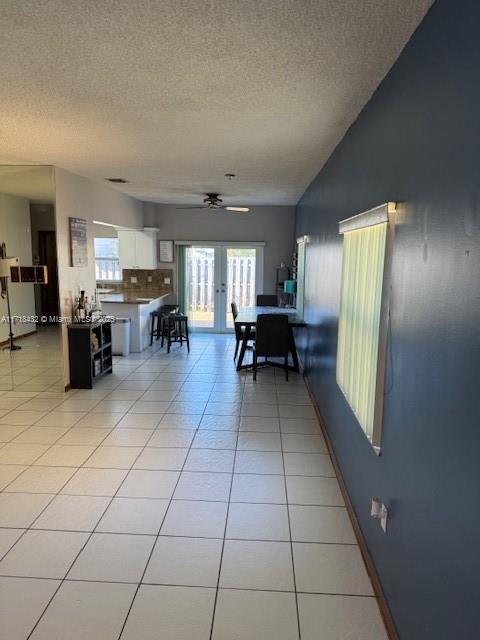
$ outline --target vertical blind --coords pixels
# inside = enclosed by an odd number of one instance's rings
[[[379,354],[379,343],[382,307],[382,298],[388,222],[382,222],[373,225],[344,232],[337,362],[337,381],[361,426],[370,441],[374,444],[374,430]]]

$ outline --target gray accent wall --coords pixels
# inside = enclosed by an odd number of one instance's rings
[[[302,198],[297,208],[296,235],[307,234],[312,238],[307,250],[305,307],[308,329],[298,336],[307,378],[321,411],[353,505],[402,640],[472,640],[479,637],[480,541],[480,186],[479,170],[480,128],[480,2],[471,0],[437,0],[364,110]],[[335,381],[342,242],[337,222],[387,201],[398,201],[400,214],[394,245],[390,325],[381,456],[376,457]],[[391,510],[386,535],[370,516],[370,502],[373,495],[381,496]]]
[[[217,242],[240,241],[266,242],[264,253],[264,293],[275,293],[275,268],[282,262],[291,265],[294,245],[294,226],[295,208],[287,206],[252,206],[250,213],[235,213],[218,210],[213,212],[206,210],[178,210],[175,205],[166,205],[150,203],[144,203],[144,226],[159,227],[158,238],[168,240],[213,241]]]

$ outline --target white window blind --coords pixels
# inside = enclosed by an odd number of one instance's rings
[[[395,203],[388,203],[340,223],[340,233],[344,235],[337,361],[337,382],[367,437],[377,449],[380,445],[385,365],[385,351],[388,317],[389,268],[394,225]]]

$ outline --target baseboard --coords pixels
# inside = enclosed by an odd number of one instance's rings
[[[305,382],[314,408],[331,458],[341,491],[354,532],[359,547],[366,566],[385,626],[390,640],[399,640],[398,633],[391,613],[383,591],[379,577],[354,511],[340,468],[336,459],[332,445],[321,413],[311,389],[308,380],[304,377]]]
[[[14,342],[16,342],[24,338],[28,337],[37,333],[36,329],[32,331],[24,334],[14,336]],[[10,340],[8,339],[1,342],[0,343],[0,347],[2,347],[9,344]]]

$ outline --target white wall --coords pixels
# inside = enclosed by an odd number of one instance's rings
[[[0,194],[0,244],[6,242],[8,256],[20,258],[20,264],[25,266],[32,265],[32,253],[29,199]],[[9,290],[12,315],[31,316],[35,315],[34,284],[13,284],[9,281]],[[13,330],[14,334],[18,336],[34,331],[36,327],[34,323],[15,323]],[[8,323],[0,322],[0,342],[7,340],[9,331]],[[0,298],[0,319],[7,316],[7,300]]]
[[[159,227],[159,238],[167,240],[218,241],[265,241],[264,262],[264,293],[275,293],[275,268],[282,262],[291,265],[294,245],[294,207],[282,206],[252,206],[249,213],[242,214],[218,210],[214,212],[206,210],[177,210],[174,205],[164,205],[144,202],[144,226]],[[172,265],[169,263],[161,266],[171,269]]]
[[[55,172],[57,246],[60,302],[61,316],[71,317],[73,299],[78,295],[80,288],[84,288],[89,297],[93,294],[96,284],[95,279],[94,248],[93,244],[94,232],[93,220],[97,220],[134,228],[141,228],[143,224],[143,216],[142,203],[107,186],[56,167]],[[69,216],[87,219],[88,266],[84,268],[70,267]],[[64,324],[62,333],[63,337],[65,365],[65,384],[69,384],[68,363],[68,341],[66,327]]]

